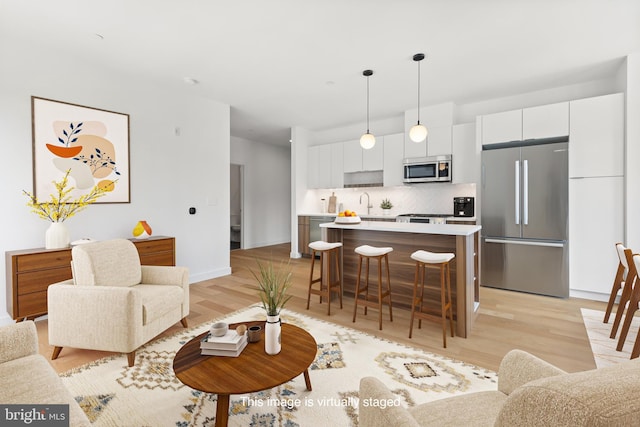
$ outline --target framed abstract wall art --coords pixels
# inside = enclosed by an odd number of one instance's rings
[[[129,115],[100,109],[31,96],[32,118],[34,195],[39,198],[48,198],[49,194],[55,193],[54,181],[59,180],[69,169],[71,182],[75,189],[72,195],[76,196],[86,193],[96,185],[108,186],[112,189],[95,203],[130,203],[129,126]]]

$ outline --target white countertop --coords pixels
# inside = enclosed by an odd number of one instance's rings
[[[337,224],[333,222],[319,224],[321,228],[350,229],[357,230],[380,231],[400,232],[445,235],[457,235],[468,236],[481,230],[481,226],[475,225],[447,224],[432,224],[410,223],[404,223],[377,221],[363,221],[355,224],[343,223]]]

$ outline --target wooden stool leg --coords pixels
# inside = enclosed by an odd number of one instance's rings
[[[441,315],[442,323],[443,341],[443,345],[445,349],[446,347],[446,306],[445,299],[446,295],[445,284],[445,265],[440,263],[440,282],[441,290],[440,288],[441,304]]]
[[[388,254],[385,254],[385,261],[387,272],[387,289],[388,295],[387,293],[389,307],[390,321],[391,322],[393,321],[392,308],[391,290],[390,275],[389,265],[388,258]]]
[[[321,282],[321,291],[320,295],[321,301],[325,291],[326,295],[328,308],[327,314],[330,315],[331,293],[331,274],[330,269],[331,259],[329,252],[326,257],[324,251],[321,256],[322,261],[323,273],[323,279]]]
[[[362,256],[359,256],[358,269],[355,292],[354,310],[353,319],[352,321],[355,322],[356,318],[358,303],[360,291],[361,272],[362,268]]]
[[[427,275],[427,269],[425,264],[420,264],[421,268],[421,274],[420,292],[419,309],[419,313],[423,312],[424,295],[424,291]],[[422,319],[422,317],[419,317],[418,322],[418,328],[421,329]]]
[[[608,322],[617,294],[621,287],[621,282],[623,278],[624,267],[620,262],[616,274],[607,306],[604,318],[603,323],[608,323]],[[621,300],[618,311],[620,311],[620,307],[623,307]],[[615,337],[614,333],[611,338]],[[626,288],[626,282],[625,285]]]
[[[634,293],[630,300],[627,308],[624,322],[618,342],[616,349],[618,351],[622,351],[631,324],[635,313],[638,309],[638,304],[639,300],[637,297],[637,293]]]
[[[409,334],[409,338],[412,338],[412,332],[414,321],[417,296],[417,292],[418,284],[420,269],[420,263],[416,262],[415,274],[414,283],[413,294],[411,308],[410,327]]]
[[[340,306],[341,310],[343,307],[343,288],[341,271],[340,264],[340,248],[338,248],[334,251],[335,255],[335,259],[337,272],[338,287]]]
[[[370,258],[366,256],[366,262],[365,283],[365,301],[369,301],[369,284],[370,264]],[[367,315],[367,311],[368,307],[366,304],[364,307],[364,315]]]
[[[307,305],[306,309],[308,310],[310,306],[311,290],[313,282],[313,278],[315,261],[315,250],[312,250],[311,257],[311,268],[309,282]]]
[[[451,337],[454,337],[454,325],[453,321],[452,304],[450,276],[450,265],[451,264],[447,263],[447,285],[448,301],[449,319],[450,323]]]
[[[382,257],[377,257],[378,265],[378,269],[377,273],[378,279],[377,289],[378,303],[379,330],[382,330],[382,304],[383,300],[382,293]]]

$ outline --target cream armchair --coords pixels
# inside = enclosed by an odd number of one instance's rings
[[[360,383],[359,424],[367,427],[420,426],[456,427],[473,426],[527,427],[550,426],[583,426],[622,427],[640,425],[640,359],[630,361],[599,369],[569,374],[523,351],[513,350],[504,357],[498,372],[498,390],[492,391],[476,392],[429,402],[408,409],[398,406],[379,407],[363,405],[364,399],[396,400],[396,396],[380,381],[373,377],[364,377]]]
[[[50,345],[54,346],[52,359],[56,359],[63,347],[69,347],[127,353],[129,366],[134,366],[136,349],[149,341],[179,321],[186,327],[189,310],[189,277],[187,268],[179,267],[141,265],[138,252],[133,243],[125,239],[116,239],[75,246],[72,250],[72,265],[73,279],[50,285],[48,289],[48,332]]]

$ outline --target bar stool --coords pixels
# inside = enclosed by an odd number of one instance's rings
[[[356,321],[357,310],[359,305],[364,306],[364,314],[367,315],[367,307],[377,308],[379,312],[379,329],[382,330],[382,303],[386,297],[389,307],[390,321],[393,321],[392,312],[391,293],[388,254],[394,250],[390,247],[375,247],[367,245],[363,245],[355,248],[355,252],[359,254],[358,273],[356,284],[355,301],[353,322]],[[377,276],[378,282],[377,297],[373,296],[375,300],[369,299],[369,274],[370,260],[373,258],[378,260],[378,272]],[[387,276],[387,288],[383,293],[382,288],[382,263],[383,259],[386,264]],[[360,286],[363,259],[366,259],[366,270],[365,287]],[[364,293],[364,298],[360,298],[360,293]]]
[[[340,302],[340,308],[343,309],[342,290],[339,253],[342,246],[341,242],[330,243],[323,241],[314,241],[308,245],[312,252],[312,259],[307,302],[307,310],[309,309],[310,303],[310,299],[312,294],[320,296],[320,304],[324,295],[326,297],[328,308],[327,314],[330,316],[331,292],[338,293]],[[320,254],[320,276],[314,279],[314,267],[317,252]],[[331,282],[331,260],[333,254],[337,268],[337,279]],[[313,289],[314,283],[320,283],[319,289]]]
[[[423,250],[419,250],[411,254],[411,258],[416,261],[415,277],[412,302],[409,338],[412,338],[412,331],[415,318],[419,319],[418,328],[421,328],[421,320],[441,321],[443,333],[443,345],[446,349],[446,318],[448,313],[451,331],[451,337],[454,337],[454,330],[452,308],[452,302],[450,284],[450,268],[449,263],[456,256],[452,253],[435,253]],[[430,313],[423,312],[423,300],[426,277],[426,268],[440,268],[440,287],[441,317]],[[445,269],[446,271],[446,296],[445,293]],[[418,287],[420,284],[420,291],[418,296]],[[420,309],[416,313],[416,306]]]

